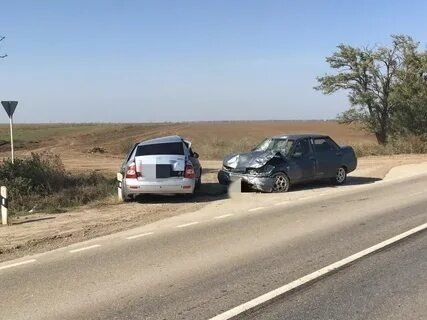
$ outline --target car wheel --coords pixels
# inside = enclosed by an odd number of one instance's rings
[[[128,202],[133,202],[135,199],[136,198],[129,196],[127,196],[123,198],[123,202],[130,203]]]
[[[184,198],[188,200],[190,200],[194,198],[195,196],[196,185],[191,193],[189,193],[183,194]]]
[[[345,183],[347,178],[347,173],[345,168],[344,167],[340,167],[337,171],[334,181],[335,184],[340,185]]]
[[[281,173],[281,172],[273,175],[273,181],[274,179],[272,192],[278,193],[281,192],[287,192],[289,189],[290,185],[290,181],[288,177],[285,173]]]
[[[127,195],[125,192],[123,187],[121,188],[122,198],[123,202],[131,202],[135,199],[133,198],[135,197]]]
[[[201,189],[202,181],[201,173],[200,172],[200,177],[196,180],[195,189],[195,190],[199,190]]]

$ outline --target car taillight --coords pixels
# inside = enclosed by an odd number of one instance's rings
[[[194,168],[192,164],[188,162],[186,165],[184,175],[185,178],[193,179],[195,177],[195,173]]]
[[[126,178],[133,178],[133,179],[137,178],[136,166],[133,162],[133,164],[130,164],[127,168],[126,174]]]

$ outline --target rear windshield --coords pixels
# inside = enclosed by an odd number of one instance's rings
[[[170,143],[152,144],[148,145],[138,146],[135,156],[159,155],[184,155],[184,151],[183,144],[179,142],[175,143]]]

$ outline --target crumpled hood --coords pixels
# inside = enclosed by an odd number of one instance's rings
[[[279,153],[276,151],[268,150],[270,151],[254,151],[246,153],[234,154],[226,156],[223,162],[224,166],[230,167],[234,169],[239,168],[259,168],[263,166],[270,160]]]

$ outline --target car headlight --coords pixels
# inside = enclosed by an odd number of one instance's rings
[[[269,175],[274,168],[274,166],[270,165],[268,165],[258,169],[249,169],[247,172],[248,174],[253,175],[261,175],[266,176],[264,175]]]
[[[239,156],[237,155],[233,157],[226,162],[226,164],[227,166],[233,168],[234,170],[237,166],[239,160]]]

